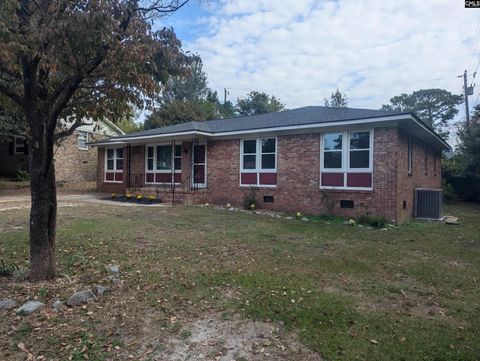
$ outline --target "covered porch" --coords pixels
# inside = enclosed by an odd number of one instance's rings
[[[154,196],[163,202],[182,203],[197,203],[205,192],[208,183],[207,160],[207,140],[201,137],[189,138],[173,138],[167,139],[149,139],[110,143],[104,145],[97,143],[99,150],[99,161],[98,178],[100,191],[121,193],[126,192],[148,196]]]

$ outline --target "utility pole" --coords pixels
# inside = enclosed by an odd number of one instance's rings
[[[464,93],[465,99],[466,117],[466,124],[468,128],[470,124],[469,106],[468,103],[468,98],[467,79],[467,72],[465,69],[463,77],[464,79]]]
[[[227,88],[224,88],[224,105],[226,104],[228,91],[227,92]]]
[[[466,124],[468,128],[470,124],[469,104],[468,103],[468,96],[473,94],[473,85],[471,86],[467,86],[467,70],[465,70],[463,75],[464,85],[464,92],[465,104],[466,120]],[[461,78],[463,76],[461,75],[457,77]],[[474,76],[475,78],[475,73]]]

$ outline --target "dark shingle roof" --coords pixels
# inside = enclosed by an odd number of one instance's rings
[[[386,111],[378,110],[347,108],[335,108],[319,106],[309,106],[300,108],[278,112],[250,116],[246,116],[200,122],[193,121],[169,126],[146,130],[112,138],[117,139],[166,134],[191,131],[202,131],[212,133],[249,130],[289,126],[303,125],[316,123],[337,122],[360,119],[409,114],[405,112]]]

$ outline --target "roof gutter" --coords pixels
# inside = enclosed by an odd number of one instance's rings
[[[126,142],[120,141],[108,141],[108,139],[106,139],[106,140],[94,142],[87,142],[87,145],[90,146],[101,146],[118,145],[122,145],[126,144]]]
[[[166,137],[171,137],[183,135],[194,135],[209,136],[213,136],[214,134],[215,133],[194,130],[194,131],[177,132],[173,133],[168,133],[152,135],[133,137],[128,137],[115,138],[122,141],[148,139]]]
[[[410,117],[421,127],[436,138],[445,148],[446,150],[450,150],[452,149],[450,145],[442,138],[437,134],[429,127],[419,118],[414,114],[410,112]]]

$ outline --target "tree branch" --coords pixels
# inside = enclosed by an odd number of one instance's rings
[[[147,12],[170,13],[175,12],[181,8],[189,2],[189,0],[178,1],[171,1],[170,4],[166,5],[160,5],[164,3],[162,2],[164,1],[159,0],[152,2],[154,3],[150,6],[144,7],[137,7],[136,6],[135,11]]]
[[[21,107],[23,108],[25,105],[25,103],[23,97],[13,91],[11,88],[4,85],[0,83],[0,93],[4,94],[6,96],[11,99]]]
[[[104,55],[98,55],[96,59],[90,63],[88,67],[84,71],[79,70],[76,74],[62,82],[54,92],[50,96],[46,103],[52,104],[51,108],[49,115],[49,122],[55,123],[58,116],[65,107],[80,85],[83,80],[88,76],[102,63],[105,58],[106,48]]]
[[[85,125],[88,123],[85,123],[81,120],[76,120],[71,126],[71,127],[65,130],[59,132],[55,134],[54,139],[54,141],[55,143],[65,137],[67,137],[73,134],[76,129],[83,125]]]

